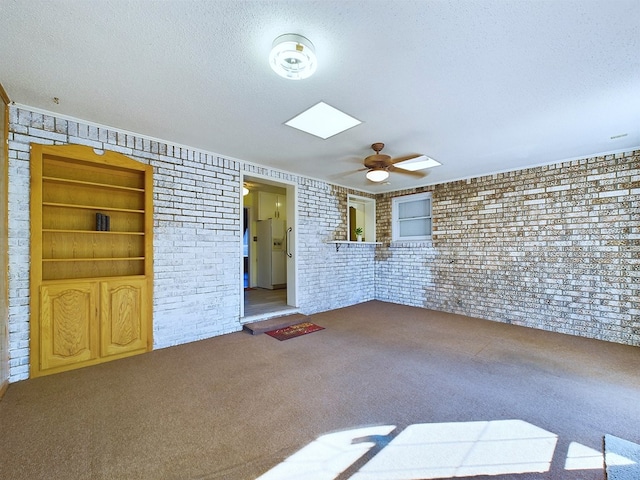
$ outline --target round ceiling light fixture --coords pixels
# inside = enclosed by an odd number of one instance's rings
[[[277,74],[287,79],[298,80],[304,79],[309,77],[316,71],[317,63],[313,44],[306,38],[297,34],[285,34],[278,37],[274,40],[269,59],[271,67]]]
[[[371,181],[377,183],[381,182],[385,180],[389,177],[389,172],[382,168],[377,168],[369,170],[366,174],[366,178]]]

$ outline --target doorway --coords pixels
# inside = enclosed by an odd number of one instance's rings
[[[241,286],[243,299],[240,315],[242,323],[268,318],[296,311],[296,281],[297,277],[295,253],[296,185],[277,182],[270,179],[257,176],[245,176],[242,180],[243,185],[242,208],[242,259]]]

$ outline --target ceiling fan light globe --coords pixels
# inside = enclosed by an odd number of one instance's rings
[[[389,177],[389,172],[385,170],[381,169],[372,169],[374,170],[369,170],[366,174],[366,178],[371,181],[377,183],[381,182],[385,180]]]

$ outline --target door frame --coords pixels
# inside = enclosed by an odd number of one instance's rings
[[[242,194],[242,190],[245,180],[274,186],[286,189],[286,224],[287,230],[286,234],[287,248],[287,253],[291,253],[291,257],[287,256],[287,306],[297,308],[298,304],[298,269],[297,262],[298,240],[297,230],[298,218],[298,187],[297,183],[280,179],[276,180],[271,177],[254,173],[247,173],[240,171],[240,215],[243,215],[244,207],[244,197]],[[240,290],[240,298],[239,319],[242,324],[244,317],[244,289],[243,282],[239,282],[238,286]],[[241,279],[243,274],[243,244],[242,237],[240,234],[238,249]],[[242,216],[239,221],[242,223]]]
[[[10,371],[9,352],[9,288],[8,265],[9,261],[8,244],[8,187],[9,183],[8,166],[9,161],[8,152],[9,118],[9,108],[10,100],[1,83],[0,86],[0,107],[2,111],[0,117],[0,206],[0,245],[2,245],[2,253],[0,257],[1,278],[0,283],[0,400],[9,386]]]
[[[247,267],[247,287],[251,288],[251,287],[255,286],[255,282],[252,282],[252,275],[254,275],[254,269],[251,264],[252,264],[253,256],[251,252],[251,247],[252,239],[251,232],[252,234],[251,226],[253,221],[254,215],[254,206],[241,206],[241,212],[242,218],[241,222],[244,221],[244,215],[245,209],[247,214],[247,228],[249,235],[247,253],[248,264]],[[243,279],[244,275],[244,265],[241,265],[241,270],[242,274],[241,279]],[[244,263],[244,243],[242,247],[243,249],[243,258],[242,262]],[[244,235],[241,227],[241,242]],[[242,282],[244,286],[244,279]]]

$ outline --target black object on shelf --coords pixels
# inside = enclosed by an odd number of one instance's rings
[[[100,213],[96,213],[96,231],[110,231],[110,217],[106,215]]]

